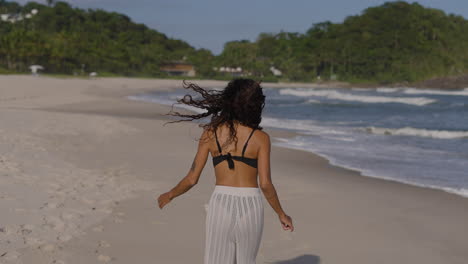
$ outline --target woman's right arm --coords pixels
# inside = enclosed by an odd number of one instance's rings
[[[259,151],[258,156],[258,164],[259,184],[262,191],[266,199],[270,205],[277,214],[284,230],[294,230],[291,217],[286,214],[282,208],[275,188],[272,182],[271,176],[270,157],[271,143],[269,135],[266,133],[262,133],[262,137]]]

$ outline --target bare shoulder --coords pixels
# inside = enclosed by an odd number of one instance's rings
[[[203,128],[200,138],[200,143],[208,143],[212,137],[212,132],[207,128]]]
[[[263,144],[269,145],[270,143],[270,137],[268,133],[262,130],[257,130],[256,135],[257,139],[260,144],[261,145],[265,145]]]
[[[209,128],[202,128],[201,138],[202,137],[209,137],[212,133]]]

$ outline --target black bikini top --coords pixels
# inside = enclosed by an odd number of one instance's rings
[[[215,166],[221,162],[225,160],[227,160],[229,168],[230,169],[234,169],[234,164],[233,160],[235,160],[243,162],[248,165],[254,168],[257,168],[257,159],[250,158],[244,157],[244,154],[247,147],[249,141],[255,130],[255,127],[250,134],[243,148],[242,152],[242,156],[233,156],[229,153],[222,155],[222,150],[217,137],[216,130],[215,131],[215,136],[217,145],[220,155],[215,157],[213,157],[213,165]]]

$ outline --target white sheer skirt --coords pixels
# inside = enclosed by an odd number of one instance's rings
[[[263,231],[264,213],[263,202],[261,192],[259,188],[247,187],[233,187],[216,185],[208,205],[206,223],[206,238],[204,264],[254,264],[260,244]]]

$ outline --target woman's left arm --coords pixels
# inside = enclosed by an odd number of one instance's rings
[[[181,195],[191,189],[195,185],[196,185],[207,160],[209,152],[208,142],[207,138],[208,138],[207,132],[208,131],[204,130],[200,138],[197,152],[194,159],[190,169],[185,177],[173,188],[170,191],[160,195],[158,199],[158,204],[161,209],[170,202],[174,198]]]

